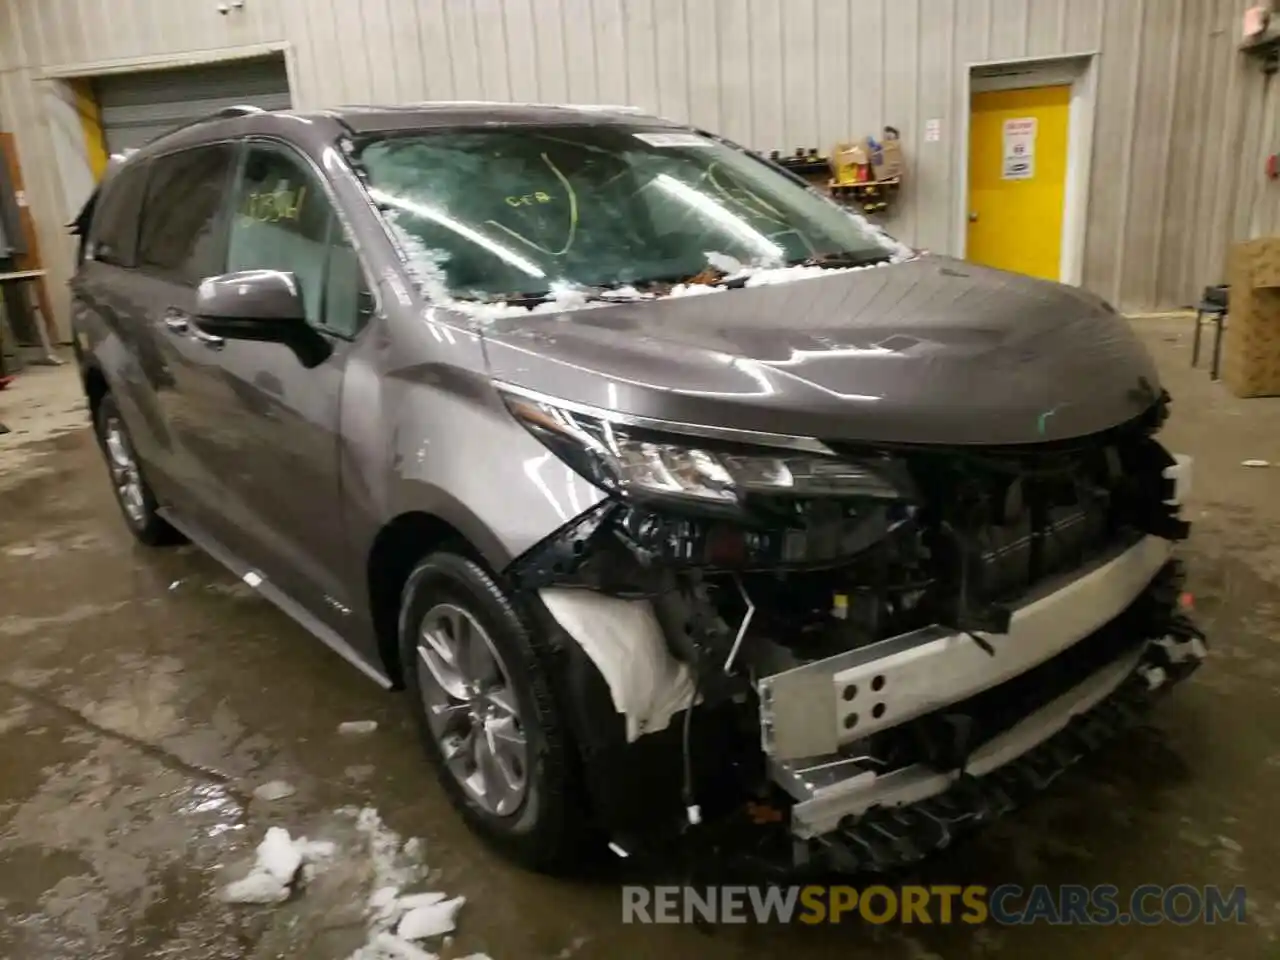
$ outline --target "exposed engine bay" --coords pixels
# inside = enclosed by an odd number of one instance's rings
[[[956,783],[974,785],[977,767],[1003,778],[1088,715],[1132,716],[1134,703],[1193,669],[1203,655],[1203,637],[1180,606],[1181,573],[1168,548],[1188,534],[1177,508],[1186,466],[1154,440],[1168,409],[1163,395],[1142,416],[1104,433],[1071,441],[1002,448],[876,447],[828,443],[842,461],[863,464],[877,481],[853,496],[833,492],[815,471],[785,491],[746,491],[732,511],[624,496],[607,498],[517,560],[507,572],[521,592],[535,592],[605,677],[616,712],[627,715],[625,742],[602,734],[584,747],[616,782],[642,771],[640,804],[617,782],[608,787],[615,837],[674,831],[751,809],[753,827],[776,822],[797,862],[818,853],[842,868],[889,867],[947,843],[958,821],[977,821],[1006,804],[1008,790],[966,790],[973,802],[955,803]],[[615,638],[611,653],[599,639],[636,615],[655,649],[645,658],[642,640]],[[1082,751],[1057,749],[1055,764],[1062,767]],[[589,618],[574,596],[591,595]],[[947,796],[946,814],[926,811]]]

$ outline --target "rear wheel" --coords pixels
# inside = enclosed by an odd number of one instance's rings
[[[527,866],[556,873],[570,867],[584,850],[583,815],[567,737],[539,651],[539,644],[494,579],[474,561],[449,551],[429,555],[412,572],[403,591],[400,624],[405,683],[427,752],[450,799],[475,830]]]
[[[95,419],[95,430],[107,463],[114,493],[128,526],[138,540],[147,545],[161,545],[181,542],[182,536],[158,514],[155,497],[142,472],[119,410],[109,393],[100,400]]]

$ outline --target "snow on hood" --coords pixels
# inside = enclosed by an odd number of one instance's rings
[[[827,267],[809,264],[778,266],[767,263],[745,264],[728,255],[714,251],[706,252],[707,264],[725,275],[715,285],[704,283],[679,283],[662,295],[641,291],[631,285],[600,291],[564,284],[551,284],[551,298],[530,307],[502,301],[481,302],[454,298],[449,292],[443,266],[450,256],[446,251],[430,248],[415,234],[399,224],[399,210],[384,211],[385,218],[402,250],[410,275],[434,306],[448,309],[484,323],[504,318],[551,313],[558,314],[609,306],[617,303],[708,295],[732,289],[741,281],[743,286],[750,287],[796,282],[821,276],[865,270],[904,262],[916,258],[916,252],[861,215],[850,211],[844,211],[878,240],[890,257],[879,263],[846,267]]]

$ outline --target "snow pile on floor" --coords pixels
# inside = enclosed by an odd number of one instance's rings
[[[310,872],[332,857],[336,851],[335,844],[325,841],[310,841],[303,837],[293,839],[285,828],[271,826],[257,848],[254,865],[243,879],[227,884],[221,897],[227,903],[256,904],[280,903],[287,899],[301,870],[303,880],[309,879]]]
[[[398,937],[383,933],[372,937],[368,945],[351,958],[351,960],[439,960],[438,955],[422,949]],[[475,953],[457,960],[491,960],[486,954]],[[377,952],[365,952],[372,950]]]
[[[465,896],[445,900],[443,894],[430,893],[418,896],[422,898],[430,898],[429,902],[424,902],[410,906],[407,902],[417,899],[413,897],[399,898],[399,906],[406,908],[396,928],[397,935],[408,940],[419,940],[446,934],[456,929],[456,916],[465,902]]]
[[[422,842],[414,837],[406,841],[386,826],[375,809],[342,808],[337,814],[354,820],[356,840],[345,843],[343,853],[368,863],[372,890],[363,909],[367,924],[367,940],[347,960],[438,960],[437,955],[419,944],[453,933],[466,897],[451,897],[439,891],[405,893],[406,889],[424,879]],[[286,901],[293,890],[300,889],[339,853],[337,844],[327,841],[311,841],[304,837],[293,839],[285,828],[271,826],[255,851],[255,860],[247,876],[224,886],[222,900],[238,904],[277,904]],[[477,953],[458,960],[491,960],[486,955]]]
[[[377,812],[370,807],[356,812],[356,827],[366,843],[373,870],[374,888],[367,905],[368,939],[348,960],[437,960],[437,956],[414,943],[442,936],[456,930],[457,916],[466,901],[464,897],[450,898],[443,892],[403,893],[404,888],[421,880],[421,842],[414,838],[402,843],[399,835],[385,826]],[[476,954],[461,960],[489,960],[483,954]]]
[[[273,780],[260,785],[254,791],[254,796],[259,799],[270,802],[288,798],[296,794],[296,789],[286,781],[280,780]]]

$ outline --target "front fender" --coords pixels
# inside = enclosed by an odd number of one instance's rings
[[[463,533],[496,571],[505,568],[512,560],[602,500],[606,495],[555,457],[511,416],[490,384],[477,376],[437,368],[397,384],[396,425],[391,440],[389,504],[395,516],[416,509],[442,518]]]
[[[431,483],[397,476],[390,504],[395,517],[411,513],[427,514],[445,522],[459,532],[478,553],[491,570],[501,571],[515,559],[502,539],[465,503],[445,490]]]

